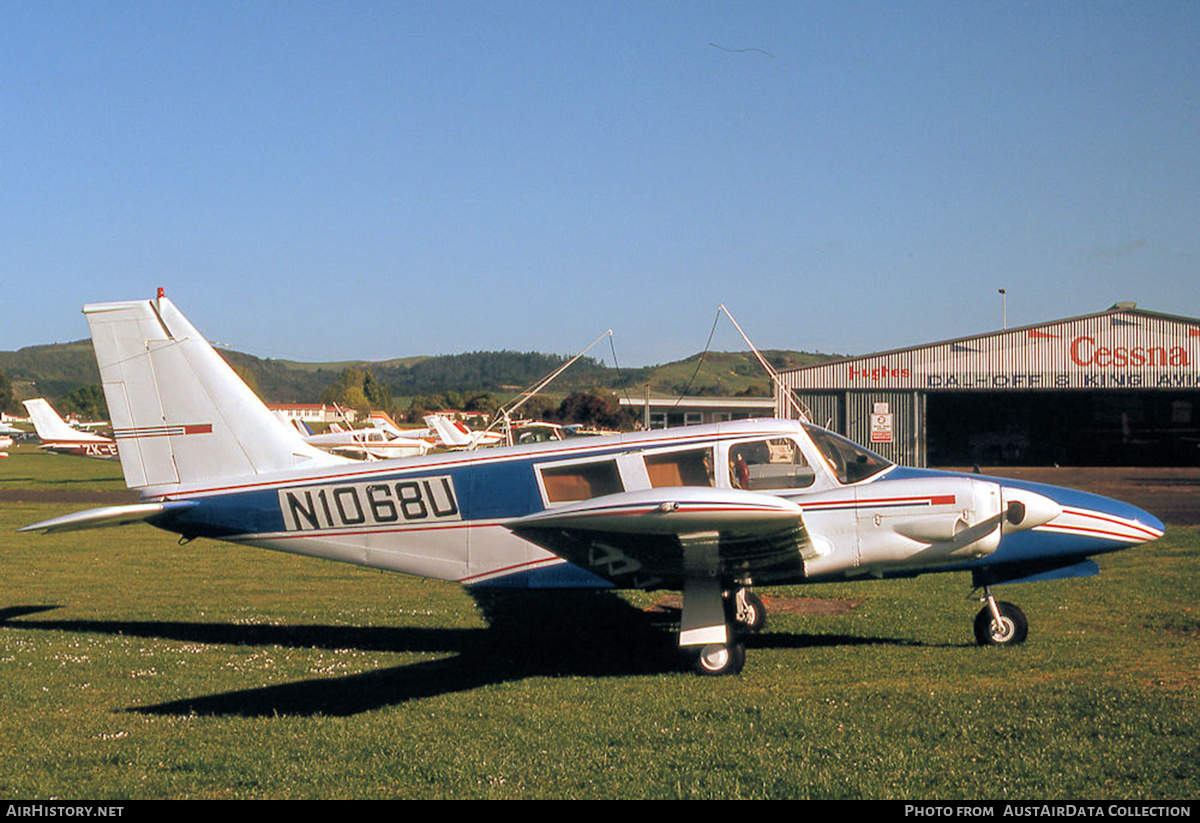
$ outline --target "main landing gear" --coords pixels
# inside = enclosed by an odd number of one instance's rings
[[[705,676],[715,676],[740,673],[744,665],[745,659],[745,647],[741,640],[736,640],[722,644],[709,644],[701,647],[694,663],[694,669],[696,673]]]
[[[723,604],[726,617],[726,641],[722,643],[713,643],[700,646],[694,662],[694,670],[698,675],[715,676],[740,673],[745,663],[745,645],[738,635],[760,631],[766,626],[766,609],[760,597],[745,588],[739,588],[735,591],[723,593]]]
[[[985,586],[982,600],[985,604],[974,620],[974,631],[976,640],[979,645],[1016,645],[1025,641],[1028,631],[1028,623],[1022,611],[1014,604],[996,600],[989,588]]]

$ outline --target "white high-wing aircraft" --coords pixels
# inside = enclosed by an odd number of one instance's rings
[[[703,674],[737,673],[745,660],[739,633],[762,624],[763,604],[749,589],[754,586],[897,577],[938,572],[969,572],[985,603],[974,623],[979,644],[1014,644],[1026,639],[1027,623],[1018,607],[995,600],[992,585],[1097,573],[1090,557],[1158,539],[1164,526],[1151,515],[1126,503],[1059,487],[898,466],[826,430],[793,420],[755,420],[363,463],[318,451],[278,421],[161,293],[158,299],[85,306],[127,484],[142,492],[142,502],[69,514],[24,528],[49,532],[144,521],[187,538],[205,537],[443,579],[475,587],[683,589],[679,642]]]
[[[356,458],[385,459],[423,455],[429,450],[430,444],[422,439],[395,435],[381,427],[373,427],[335,431],[323,434],[310,434],[302,438],[309,444],[330,452]]]
[[[60,453],[74,454],[105,459],[114,459],[118,457],[116,442],[112,439],[92,432],[79,430],[67,424],[43,397],[22,401],[29,414],[43,449]]]

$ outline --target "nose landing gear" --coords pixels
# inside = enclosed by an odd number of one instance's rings
[[[1028,622],[1020,608],[1009,602],[997,601],[989,588],[985,586],[983,600],[985,604],[974,620],[974,633],[978,645],[1016,645],[1025,641],[1028,631]]]

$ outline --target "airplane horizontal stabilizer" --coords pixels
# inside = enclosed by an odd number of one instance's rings
[[[144,521],[170,510],[196,506],[195,502],[177,502],[144,503],[96,508],[61,516],[20,528],[18,532],[34,532],[53,533],[123,525]]]

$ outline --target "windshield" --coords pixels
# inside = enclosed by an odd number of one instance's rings
[[[893,465],[890,461],[841,436],[820,427],[804,424],[806,430],[839,481],[844,484],[852,484],[873,476]]]

